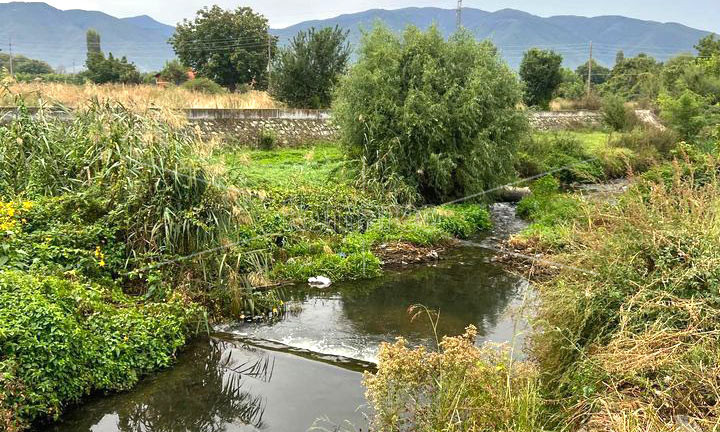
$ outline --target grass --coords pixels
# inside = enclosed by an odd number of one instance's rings
[[[143,111],[151,108],[172,109],[197,108],[246,109],[277,108],[282,106],[272,99],[268,93],[259,91],[250,91],[246,93],[207,94],[189,91],[178,87],[164,88],[152,85],[92,84],[77,85],[58,83],[40,83],[34,82],[24,83],[12,82],[8,87],[9,93],[0,94],[0,105],[15,106],[19,100],[26,106],[59,105],[74,108],[84,108],[95,99],[101,103],[116,102],[134,110]]]

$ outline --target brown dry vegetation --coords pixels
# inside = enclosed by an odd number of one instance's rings
[[[11,82],[6,89],[10,90],[0,95],[0,105],[12,106],[16,104],[18,96],[28,106],[51,105],[61,105],[73,108],[86,107],[94,99],[104,102],[118,102],[127,107],[137,110],[144,110],[150,108],[176,109],[191,108],[252,109],[276,108],[280,106],[267,92],[257,91],[250,91],[243,93],[207,94],[189,91],[178,87],[163,88],[152,85],[138,85],[106,84],[102,85],[88,84],[80,86],[71,84],[34,82],[28,83]]]

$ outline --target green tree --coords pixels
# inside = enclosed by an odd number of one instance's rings
[[[450,199],[468,196],[498,185],[514,175],[513,165],[514,149],[526,127],[526,117],[516,108],[522,97],[521,87],[510,68],[502,61],[491,42],[477,42],[471,33],[462,31],[445,40],[435,25],[425,32],[411,26],[400,36],[379,24],[363,38],[357,63],[341,81],[334,105],[334,120],[341,130],[342,140],[349,157],[361,162],[360,181],[368,185],[378,185],[399,200],[411,200],[419,196],[430,202],[442,202]]]
[[[189,68],[183,65],[179,60],[175,59],[166,63],[163,69],[160,73],[160,76],[162,80],[173,83],[176,85],[180,85],[188,80],[188,74]]]
[[[334,28],[324,28],[320,30],[313,28],[298,33],[287,48],[280,51],[275,64],[275,81],[273,85],[272,92],[278,99],[287,103],[292,107],[305,108],[325,108],[330,106],[332,99],[332,92],[342,74],[347,71],[350,49],[347,39],[348,31],[343,31],[338,26]]]
[[[685,90],[680,97],[674,97],[668,94],[664,94],[660,96],[659,101],[661,108],[661,114],[664,120],[674,129],[680,134],[683,139],[690,140],[694,139],[700,132],[706,124],[704,116],[704,103],[701,97],[689,90]]]
[[[247,7],[240,7],[232,11],[223,9],[216,5],[210,8],[201,9],[193,21],[186,20],[178,25],[170,41],[178,57],[182,63],[191,67],[199,74],[233,90],[240,84],[252,84],[262,89],[268,88],[268,67],[269,61],[268,44],[273,52],[277,43],[276,38],[269,35],[269,26],[266,18]]]
[[[615,64],[616,66],[624,62],[625,58],[625,56],[624,51],[620,50],[616,53],[615,62]]]
[[[715,55],[720,55],[720,39],[717,39],[715,34],[711,34],[704,38],[699,41],[695,48],[698,52],[699,57],[709,58]]]
[[[567,68],[562,68],[561,72],[562,74],[562,81],[553,96],[570,100],[579,100],[584,96],[586,87],[582,79],[573,71]]]
[[[562,60],[562,56],[550,50],[544,50],[533,48],[526,52],[522,61],[520,68],[520,75],[525,85],[525,103],[531,106],[539,106],[543,108],[547,108],[551,100],[554,93],[563,80],[561,69]]]
[[[603,92],[615,94],[629,100],[635,100],[642,99],[655,100],[659,93],[661,85],[661,74],[662,64],[658,63],[654,58],[645,54],[641,54],[632,58],[626,58],[620,63],[616,64],[611,73],[610,78],[603,86]]]
[[[610,73],[610,69],[606,67],[601,65],[593,59],[592,62],[592,67],[591,80],[592,84],[596,85],[600,85],[607,81],[609,77]],[[588,73],[589,61],[581,65],[577,68],[575,72],[584,82],[587,82]]]
[[[13,55],[13,69],[16,74],[25,74],[33,76],[40,75],[44,75],[54,73],[53,69],[50,65],[43,61],[28,58],[21,55]],[[9,54],[4,53],[0,53],[0,69],[5,68],[9,69],[9,61],[10,57]]]
[[[615,95],[609,95],[604,98],[602,107],[603,119],[606,125],[608,125],[613,131],[621,131],[629,129],[636,122],[635,111],[625,105],[625,100],[619,96]]]
[[[136,84],[141,82],[141,76],[134,64],[129,62],[126,57],[118,58],[114,57],[111,52],[106,59],[102,51],[100,35],[94,30],[89,30],[86,36],[87,44],[86,77],[93,82],[98,84],[111,83],[117,83]]]

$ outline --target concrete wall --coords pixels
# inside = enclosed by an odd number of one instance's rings
[[[587,127],[601,127],[603,122],[603,117],[601,113],[597,111],[581,110],[577,111],[532,112],[529,116],[530,123],[535,130],[557,130],[578,128]]]

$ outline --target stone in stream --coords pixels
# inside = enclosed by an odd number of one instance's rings
[[[308,281],[309,285],[315,288],[324,289],[329,287],[332,285],[332,281],[328,278],[323,276],[318,276],[316,277],[312,277],[308,279]]]

